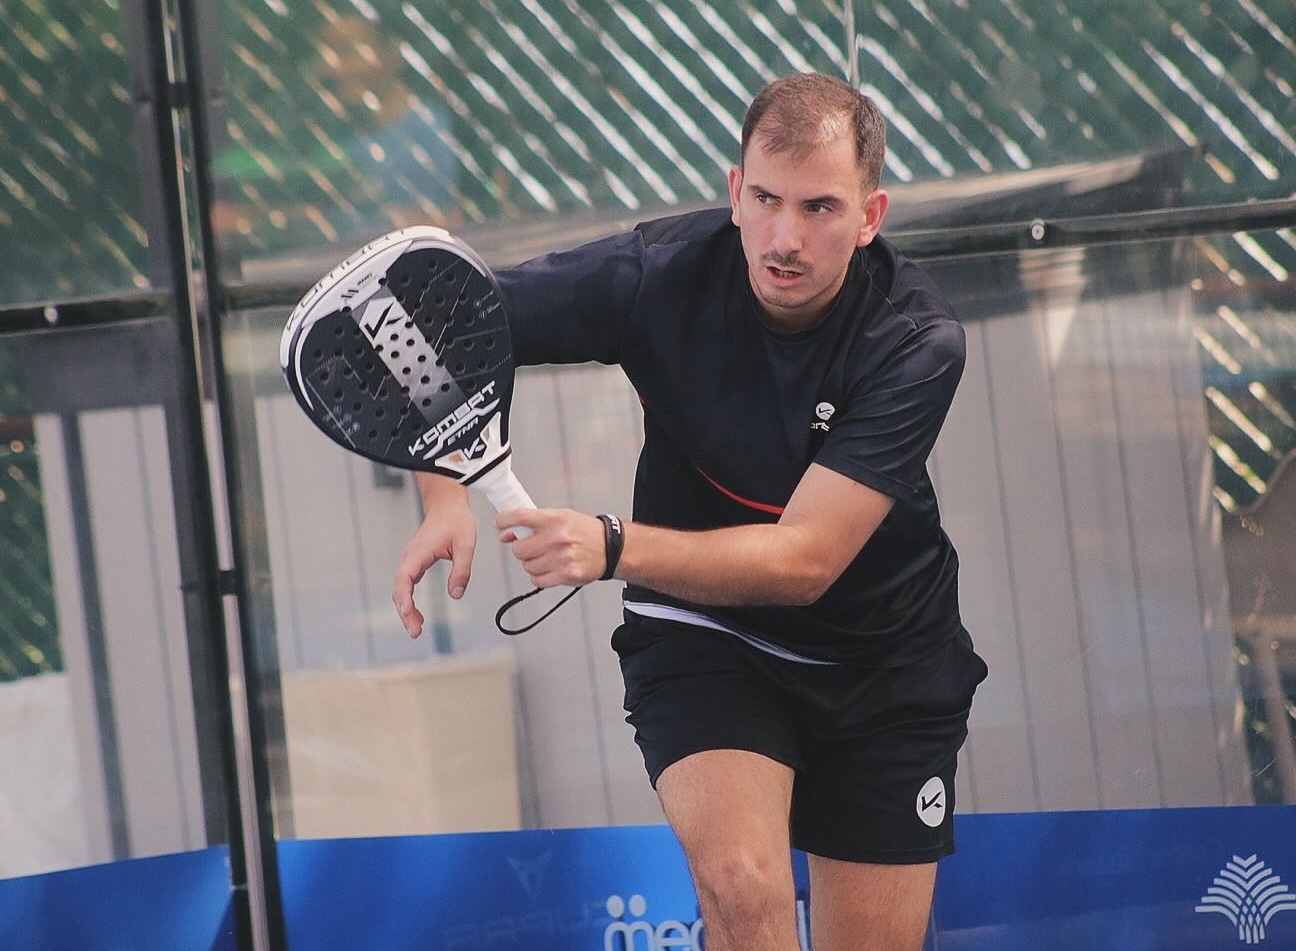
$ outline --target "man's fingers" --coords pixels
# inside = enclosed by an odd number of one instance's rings
[[[470,579],[474,547],[470,545],[460,545],[452,552],[451,568],[447,582],[447,591],[450,597],[457,600],[463,597]]]
[[[411,638],[416,638],[421,634],[424,618],[414,602],[414,587],[423,576],[426,569],[409,566],[403,561],[399,568],[393,585],[392,600],[404,627]]]
[[[544,511],[535,508],[521,507],[498,512],[493,523],[497,529],[506,530],[521,528],[527,531],[513,533],[517,537],[526,537],[539,527],[548,517]]]

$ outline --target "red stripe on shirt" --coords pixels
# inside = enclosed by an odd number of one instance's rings
[[[751,509],[780,516],[784,513],[784,507],[767,504],[747,499],[733,492],[719,483],[698,467],[697,471],[718,490],[731,499]]]

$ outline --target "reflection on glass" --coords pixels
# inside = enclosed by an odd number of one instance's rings
[[[1296,707],[1296,609],[1296,481],[1291,473],[1296,446],[1296,299],[1291,290],[1290,269],[1296,266],[1296,240],[1290,228],[1268,233],[1240,234],[1200,241],[1202,268],[1193,283],[1197,304],[1195,333],[1202,363],[1215,476],[1214,496],[1224,513],[1222,541],[1228,568],[1231,608],[1244,702],[1245,731],[1254,772],[1254,792],[1258,802],[1296,802],[1296,753],[1292,723]]]
[[[134,145],[132,90],[127,87],[127,51],[130,43],[119,3],[80,4],[61,0],[32,0],[6,5],[4,54],[0,58],[0,143],[4,143],[0,172],[0,247],[4,248],[5,265],[0,271],[0,304],[91,294],[148,286],[143,264],[147,242],[138,187],[137,155]]]

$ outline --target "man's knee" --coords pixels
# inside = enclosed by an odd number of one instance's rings
[[[794,897],[789,855],[776,856],[769,852],[739,847],[733,848],[708,848],[690,858],[690,867],[696,888],[704,904],[718,911],[727,919],[737,922],[754,922],[767,919],[771,915],[785,915],[791,907]]]

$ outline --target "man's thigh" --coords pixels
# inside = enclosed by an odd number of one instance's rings
[[[756,753],[732,749],[716,749],[693,754],[668,766],[658,778],[657,791],[667,819],[690,856],[706,848],[728,853],[740,848],[768,850],[785,862],[790,847],[787,822],[794,773],[789,767]]]

